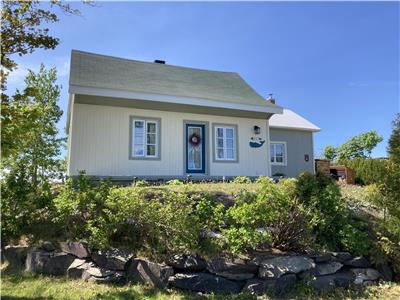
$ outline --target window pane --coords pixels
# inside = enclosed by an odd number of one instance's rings
[[[223,137],[223,128],[217,128],[217,137]]]
[[[224,158],[224,153],[223,149],[217,149],[217,157],[221,159]]]
[[[156,133],[156,123],[152,122],[147,122],[147,133]]]
[[[283,145],[281,144],[276,144],[276,155],[278,155],[282,156],[283,154]]]
[[[233,149],[233,139],[228,139],[227,138],[226,143],[227,148],[229,148]]]
[[[223,148],[223,139],[222,138],[218,138],[217,141],[217,147],[219,148]]]
[[[134,151],[133,155],[136,156],[143,156],[144,154],[143,145],[135,145],[134,147]]]
[[[271,162],[272,162],[276,161],[274,160],[275,154],[275,149],[274,144],[271,144],[270,147],[270,152]]]
[[[155,145],[156,143],[156,135],[154,134],[147,134],[147,144],[151,144]]]
[[[283,163],[283,157],[281,156],[277,156],[276,158],[276,162],[279,163]]]
[[[234,153],[233,149],[227,149],[227,159],[234,159]]]
[[[156,153],[155,148],[156,150],[155,146],[156,145],[147,145],[147,155],[150,156],[155,156],[155,151]]]
[[[226,128],[226,137],[229,138],[233,139],[233,128]]]

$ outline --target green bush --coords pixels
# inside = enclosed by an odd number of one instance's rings
[[[233,183],[238,184],[246,184],[251,183],[251,179],[249,177],[245,176],[239,176],[234,178]]]
[[[330,177],[320,173],[314,175],[307,173],[302,173],[299,177],[296,183],[296,192],[299,199],[307,208],[311,210],[312,217],[310,222],[318,244],[323,248],[331,250],[345,250],[357,254],[362,255],[367,253],[369,248],[367,235],[352,219],[346,207],[338,186]]]
[[[145,180],[135,180],[137,181],[133,181],[132,184],[133,187],[144,187],[149,186],[149,183]]]
[[[174,180],[170,180],[165,183],[168,185],[172,185],[176,186],[179,185],[183,185],[183,181],[182,183],[181,181],[177,179],[172,179]]]
[[[227,210],[227,226],[223,231],[224,236],[227,248],[234,253],[241,253],[251,249],[254,250],[257,248],[265,246],[274,246],[284,250],[293,249],[301,247],[301,241],[306,240],[307,233],[307,214],[301,205],[299,206],[295,198],[293,198],[294,192],[290,187],[276,185],[270,180],[266,180],[256,195],[251,195],[247,192],[241,192],[236,198],[236,204]]]
[[[386,172],[386,166],[387,162],[385,159],[381,159],[367,158],[368,159],[360,158],[351,160],[347,160],[340,162],[342,164],[354,170],[356,175],[355,179],[357,184],[367,185],[381,182]]]

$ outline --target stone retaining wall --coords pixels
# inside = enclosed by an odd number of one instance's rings
[[[289,291],[296,282],[301,281],[318,290],[326,290],[338,287],[344,287],[352,284],[361,285],[373,284],[386,277],[372,267],[368,260],[363,257],[354,257],[348,252],[328,252],[315,255],[274,254],[269,253],[246,259],[235,258],[217,257],[207,260],[200,257],[188,255],[176,255],[166,264],[155,263],[145,259],[135,257],[131,254],[117,249],[110,249],[101,251],[89,249],[85,243],[77,242],[62,243],[55,245],[48,242],[37,248],[25,248],[18,246],[7,246],[2,253],[11,265],[20,266],[25,262],[26,270],[35,273],[70,277],[94,282],[133,283],[146,283],[162,289],[170,287],[197,292],[210,293],[238,293],[242,291],[249,291],[258,295],[264,294],[269,289],[279,294]]]

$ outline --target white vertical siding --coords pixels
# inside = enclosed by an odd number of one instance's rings
[[[85,170],[87,174],[101,176],[183,176],[184,172],[184,150],[183,120],[209,122],[208,143],[207,153],[210,161],[209,176],[234,176],[243,175],[250,176],[269,175],[268,154],[268,141],[261,148],[251,148],[248,141],[253,135],[253,127],[257,124],[261,129],[261,134],[257,136],[268,140],[267,124],[266,120],[172,112],[83,104],[74,104],[69,146],[69,175],[76,175],[79,170]],[[161,118],[161,160],[129,160],[129,116],[137,116]],[[212,123],[236,124],[238,127],[239,163],[212,162]]]

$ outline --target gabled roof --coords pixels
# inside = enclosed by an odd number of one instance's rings
[[[272,128],[291,129],[309,131],[315,132],[321,129],[315,125],[296,113],[288,109],[283,109],[283,114],[275,114],[270,118],[269,123],[270,127]]]
[[[250,87],[237,73],[203,70],[156,63],[151,63],[96,54],[80,51],[72,50],[70,77],[70,92],[75,93],[83,87],[88,88],[96,88],[119,91],[180,97],[185,97],[189,99],[198,99],[218,101],[226,103],[266,107],[264,108],[278,109],[277,113],[281,113],[281,108],[268,102]]]

